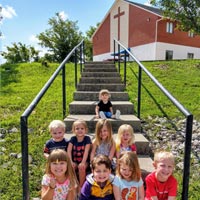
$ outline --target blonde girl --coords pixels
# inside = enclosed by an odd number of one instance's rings
[[[127,199],[136,200],[144,200],[144,191],[143,182],[141,176],[141,172],[137,156],[134,152],[129,151],[125,151],[120,154],[119,160],[118,158],[118,163],[116,171],[116,176],[113,183],[113,188],[115,199],[116,200],[129,200]]]
[[[86,172],[89,165],[89,154],[91,147],[91,140],[89,136],[85,134],[87,134],[88,130],[86,122],[83,120],[77,120],[73,123],[72,127],[72,131],[75,135],[76,136],[72,136],[69,142],[67,151],[70,159],[72,163],[72,165],[76,171],[77,176],[79,180],[80,186],[81,188],[86,178]]]
[[[57,200],[57,199],[64,200],[68,200],[75,199],[75,198],[77,194],[78,181],[77,181],[75,173],[70,160],[67,154],[67,152],[61,149],[54,149],[48,157],[46,168],[46,172],[42,180],[42,187],[41,196],[42,200],[50,200],[48,199]]]
[[[107,119],[101,119],[97,122],[95,130],[95,138],[92,143],[92,149],[90,157],[91,162],[95,156],[99,154],[107,155],[112,162],[113,157],[115,153],[115,143],[113,138],[113,134],[111,122]]]
[[[120,155],[121,152],[124,151],[131,151],[135,153],[136,153],[135,137],[133,129],[129,124],[124,124],[119,127],[116,139],[116,158],[118,159]]]

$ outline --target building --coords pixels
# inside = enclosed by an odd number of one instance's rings
[[[106,15],[93,35],[92,39],[93,45],[93,61],[100,61],[114,58],[110,55],[112,54],[114,49],[113,40],[118,39],[125,47],[130,48],[132,53],[141,61],[154,60],[185,59],[192,58],[196,59],[200,59],[200,36],[194,34],[190,32],[186,32],[180,31],[176,29],[176,22],[171,21],[163,18],[160,10],[156,8],[126,0],[116,0]]]

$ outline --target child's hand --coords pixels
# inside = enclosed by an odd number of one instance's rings
[[[84,168],[85,170],[85,163],[81,162],[78,167],[78,168],[83,170]]]
[[[99,116],[100,115],[95,115],[95,119],[96,117],[98,120]]]
[[[49,186],[51,189],[55,189],[56,185],[56,178],[55,177],[51,177],[50,179],[50,183]]]

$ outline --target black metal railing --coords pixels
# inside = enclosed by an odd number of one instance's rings
[[[63,117],[67,116],[66,115],[66,83],[65,79],[66,73],[65,66],[67,62],[74,53],[75,55],[75,88],[77,85],[77,66],[78,60],[80,63],[80,68],[82,72],[82,63],[83,65],[85,61],[84,58],[84,41],[82,40],[78,45],[73,48],[71,52],[70,52],[59,66],[54,73],[46,83],[44,86],[34,99],[21,116],[20,118],[21,136],[21,141],[22,161],[22,178],[23,196],[23,200],[29,200],[29,177],[28,173],[29,169],[28,164],[28,118],[41,99],[58,75],[61,70],[62,70],[62,88],[63,108]]]
[[[168,92],[168,90],[163,87],[159,82],[144,66],[130,51],[130,50],[123,45],[118,41],[114,39],[114,61],[118,60],[118,69],[120,73],[121,54],[123,53],[124,59],[124,84],[126,84],[126,67],[127,55],[128,55],[137,63],[139,68],[138,73],[138,87],[137,112],[138,118],[140,118],[141,106],[141,95],[142,75],[142,71],[144,71],[147,75],[155,84],[161,91],[179,110],[186,118],[185,142],[184,157],[184,169],[183,174],[182,195],[182,200],[188,200],[189,177],[190,173],[190,163],[191,147],[192,133],[193,119],[193,115]],[[118,47],[118,51],[116,51],[116,44]],[[118,57],[118,59],[116,59],[115,58],[116,54]]]

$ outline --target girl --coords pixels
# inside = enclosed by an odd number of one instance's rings
[[[67,152],[61,149],[54,149],[48,157],[46,169],[46,173],[43,177],[42,182],[42,187],[41,196],[42,200],[50,200],[48,199],[57,200],[57,199],[64,200],[68,200],[75,199],[76,195],[76,189],[78,186],[78,181],[77,181],[75,173],[70,161],[69,156],[68,158]]]
[[[102,154],[108,156],[111,162],[115,153],[115,144],[114,140],[112,136],[113,135],[111,122],[107,119],[101,119],[97,122],[95,130],[95,138],[92,143],[92,149],[90,159],[92,161],[95,155]]]
[[[69,156],[72,163],[72,165],[77,172],[77,176],[79,180],[80,186],[81,188],[86,178],[86,171],[89,165],[89,153],[91,146],[91,141],[90,137],[86,135],[88,129],[87,126],[86,122],[82,120],[77,120],[73,123],[72,127],[72,131],[75,135],[76,136],[72,136],[69,142],[67,151]]]
[[[130,125],[126,124],[124,124],[119,127],[118,132],[116,139],[116,158],[118,159],[120,155],[121,152],[124,151],[131,151],[135,153],[136,153],[135,137],[133,129]]]
[[[144,191],[143,182],[141,176],[140,166],[139,165],[137,155],[133,152],[129,151],[125,151],[123,152],[122,152],[118,160],[117,170],[116,171],[116,176],[113,183],[113,188],[115,199],[116,200],[144,200]]]

